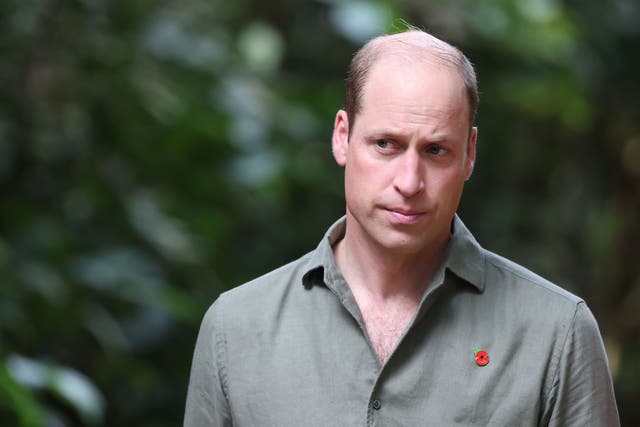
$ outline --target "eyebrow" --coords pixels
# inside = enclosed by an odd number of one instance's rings
[[[366,139],[373,140],[407,138],[409,133],[402,132],[398,131],[398,132],[382,130],[375,130],[368,132],[364,135]],[[447,134],[438,134],[424,141],[430,143],[442,143],[450,140]]]

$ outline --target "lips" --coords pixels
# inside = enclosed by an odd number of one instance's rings
[[[393,223],[404,224],[413,224],[419,221],[424,217],[425,213],[424,211],[411,210],[394,208],[386,208],[388,216]]]

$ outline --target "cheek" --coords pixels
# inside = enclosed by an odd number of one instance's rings
[[[362,174],[360,170],[355,170],[355,168],[347,168],[345,171],[345,191],[350,193],[352,195],[357,197],[360,193],[368,191],[369,185],[371,181],[368,177]]]
[[[430,180],[428,178],[427,187],[427,191],[437,198],[445,200],[450,200],[454,204],[461,196],[465,180],[464,175],[461,171],[455,173],[440,175],[442,176],[432,176]]]
[[[385,169],[379,164],[369,159],[361,153],[360,155],[353,155],[349,160],[345,169],[345,178],[352,186],[361,188],[363,190],[374,187],[382,180],[385,172]]]
[[[354,209],[359,208],[363,208],[376,202],[386,191],[384,175],[384,169],[379,166],[364,162],[351,161],[345,169],[345,196],[350,207]]]
[[[345,191],[345,196],[349,204],[356,202],[358,196],[361,192],[360,185],[361,187],[361,180],[358,173],[354,169],[351,164],[345,167],[344,181]]]

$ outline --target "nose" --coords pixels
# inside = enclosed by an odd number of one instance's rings
[[[402,155],[402,157],[398,159],[397,168],[394,178],[393,184],[395,190],[406,198],[412,197],[422,192],[425,187],[426,172],[418,154],[409,150]]]

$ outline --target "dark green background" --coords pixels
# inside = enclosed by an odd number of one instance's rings
[[[327,226],[343,213],[342,177],[330,154],[330,134],[336,109],[341,105],[343,78],[352,53],[370,36],[402,28],[401,17],[458,45],[476,63],[481,90],[477,168],[464,194],[461,216],[485,247],[511,258],[585,298],[599,320],[611,362],[622,421],[627,426],[640,425],[640,275],[638,252],[640,236],[640,3],[629,0],[547,0],[443,1],[236,0],[114,1],[102,0],[5,0],[0,3],[0,426],[175,426],[181,423],[191,356],[200,319],[217,294],[313,249]]]

